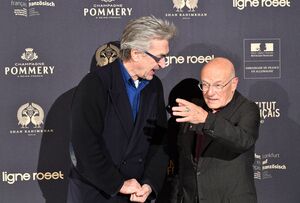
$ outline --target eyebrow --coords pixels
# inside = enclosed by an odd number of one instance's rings
[[[166,54],[162,53],[157,54],[160,56],[166,56],[170,53],[168,51]]]

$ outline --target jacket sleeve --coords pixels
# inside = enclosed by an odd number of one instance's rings
[[[147,155],[144,174],[142,180],[142,184],[149,184],[151,187],[153,192],[150,197],[151,200],[156,196],[162,187],[164,179],[166,174],[168,161],[168,156],[166,150],[167,138],[166,133],[167,125],[167,121],[164,98],[163,89],[161,82],[158,79],[158,84],[156,88],[158,92],[157,120],[156,127],[153,139],[151,142],[149,150]]]
[[[124,181],[125,180],[114,165],[103,139],[102,134],[105,116],[105,110],[107,99],[106,91],[101,82],[100,78],[95,74],[90,73],[81,81],[77,88],[73,98],[71,122],[72,122],[72,135],[71,142],[77,162],[76,168],[80,175],[93,186],[111,196],[117,193],[122,186]]]
[[[225,118],[221,115],[217,114],[209,113],[204,125],[202,132],[206,135],[212,137],[213,139],[227,147],[234,152],[238,153],[242,153],[246,151],[254,145],[258,137],[259,131],[259,125],[260,119],[259,110],[256,104],[251,102],[245,101],[234,114],[235,119],[230,120]]]

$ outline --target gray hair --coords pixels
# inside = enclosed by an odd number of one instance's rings
[[[151,40],[155,39],[162,40],[170,40],[174,36],[176,32],[176,28],[174,24],[169,22],[166,20],[159,19],[153,16],[145,16],[134,20],[129,21],[124,30],[121,38],[120,51],[120,58],[124,60],[130,59],[131,57],[130,53],[131,49],[135,48],[137,49],[146,50],[146,51],[150,48],[150,44]]]

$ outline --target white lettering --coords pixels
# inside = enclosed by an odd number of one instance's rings
[[[180,64],[184,63],[185,59],[183,56],[167,56],[165,61],[165,65],[168,66],[171,64],[175,63],[176,64]]]
[[[193,64],[198,63],[200,64],[207,63],[214,58],[214,55],[210,56],[187,56],[187,64],[191,63]]]
[[[233,7],[237,8],[238,10],[242,10],[246,8],[247,7],[269,7],[267,8],[274,7],[291,7],[290,2],[290,0],[233,0]]]
[[[13,66],[15,67],[5,67],[4,70],[5,75],[25,76],[36,75],[51,75],[55,72],[54,71],[55,66],[23,66],[17,67]]]
[[[89,9],[88,8],[84,8],[84,16],[86,16],[86,15],[89,11]]]
[[[42,1],[37,1],[35,2],[29,2],[29,7],[38,6],[42,6],[55,7],[55,3],[54,2]]]
[[[105,8],[101,7],[103,8],[84,8],[83,10],[83,14],[84,16],[88,16],[88,15],[93,17],[98,16],[102,16],[106,17],[110,16],[114,17],[115,16],[130,16],[132,13],[132,8],[123,8],[119,7]]]
[[[286,170],[286,166],[285,165],[274,164],[270,165],[262,166],[262,170],[271,169],[277,169]]]
[[[14,173],[2,172],[2,180],[3,182],[7,182],[9,184],[13,184],[17,181],[19,180],[20,181],[28,181],[30,178],[30,174],[28,173],[23,173],[25,174],[19,173]]]
[[[32,179],[33,180],[56,180],[60,179],[63,180],[64,178],[64,173],[63,175],[62,171],[46,172],[36,172],[32,173],[32,175],[29,173],[9,173],[5,171],[1,173],[2,175],[2,182],[6,182],[9,184],[13,184],[18,181],[28,181]]]
[[[263,165],[268,163],[268,159],[267,159],[262,162]]]
[[[166,67],[172,64],[181,64],[185,63],[190,64],[200,64],[207,63],[214,58],[214,55],[209,55],[207,56],[186,56],[186,58],[183,56],[167,56],[165,60]]]
[[[255,153],[254,155],[256,157],[254,158],[261,159],[261,155]]]
[[[260,116],[262,119],[271,118],[276,118],[280,117],[280,110],[281,109],[277,108],[277,102],[275,101],[271,101],[269,102],[256,102],[257,106],[258,105],[260,112]]]

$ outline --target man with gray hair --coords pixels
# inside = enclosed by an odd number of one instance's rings
[[[73,97],[72,110],[72,130],[71,147],[73,164],[70,175],[69,184],[68,203],[75,203],[138,202],[144,202],[155,198],[161,187],[166,171],[168,158],[165,152],[165,134],[167,123],[162,85],[160,79],[154,75],[156,71],[165,67],[165,57],[169,51],[169,40],[175,35],[176,29],[174,25],[164,20],[158,19],[153,16],[147,16],[130,21],[124,29],[121,39],[119,59],[86,75],[79,84]]]

